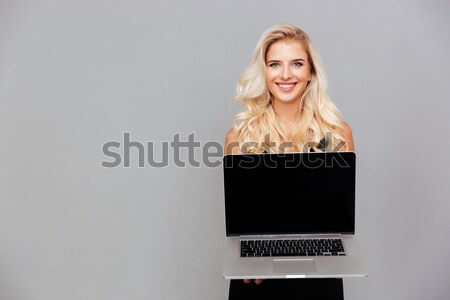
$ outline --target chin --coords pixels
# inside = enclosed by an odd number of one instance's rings
[[[289,104],[297,102],[299,103],[300,102],[300,98],[278,98],[278,101],[281,103]]]

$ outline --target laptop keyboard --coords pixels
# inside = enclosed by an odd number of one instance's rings
[[[272,256],[270,257],[289,256],[346,256],[341,239],[288,239],[282,240],[276,239],[278,240],[241,240],[241,250],[240,257],[265,257]]]

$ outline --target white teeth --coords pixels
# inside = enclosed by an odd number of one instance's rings
[[[278,85],[282,88],[287,88],[285,89],[293,87],[295,85],[293,84],[280,84]]]

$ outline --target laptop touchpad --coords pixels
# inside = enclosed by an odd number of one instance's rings
[[[285,274],[297,274],[312,273],[316,272],[315,263],[313,259],[273,259],[273,267],[274,273]]]

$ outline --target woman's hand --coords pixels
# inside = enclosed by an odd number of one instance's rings
[[[256,284],[258,285],[262,283],[261,282],[264,280],[260,279],[253,279],[255,283]],[[250,284],[252,280],[252,279],[245,279],[243,280],[245,284]]]

